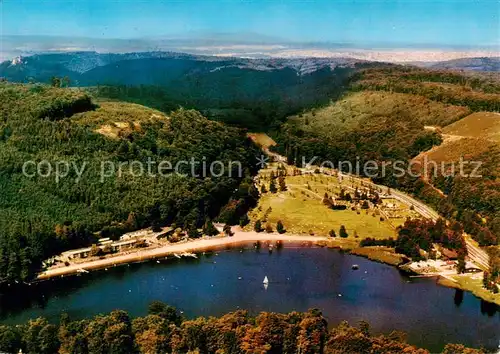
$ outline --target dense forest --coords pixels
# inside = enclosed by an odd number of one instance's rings
[[[346,161],[363,166],[366,161],[387,162],[403,161],[405,168],[409,166],[411,160],[421,152],[440,144],[442,140],[439,130],[424,129],[426,125],[440,127],[463,118],[470,112],[480,110],[500,111],[500,84],[497,78],[490,76],[472,76],[468,74],[389,65],[358,70],[350,78],[350,92],[336,102],[324,108],[307,111],[292,117],[273,135],[278,144],[275,150],[287,157],[289,163],[301,163],[317,156],[315,163]],[[407,174],[399,177],[392,165],[388,166],[385,174],[372,178],[375,182],[406,191],[436,208],[443,216],[460,221],[466,232],[470,233],[482,246],[497,245],[500,241],[500,186],[499,182],[500,158],[498,146],[491,147],[488,151],[474,155],[473,145],[468,160],[482,161],[481,178],[465,178],[459,175],[447,176],[448,167],[429,180]],[[474,166],[467,165],[464,170],[468,175]]]
[[[433,251],[433,245],[437,244],[449,249],[457,251],[459,263],[463,268],[462,271],[465,270],[465,257],[467,254],[467,249],[465,241],[462,236],[463,232],[463,228],[459,223],[455,222],[448,226],[444,219],[439,219],[435,222],[428,220],[423,220],[416,219],[412,220],[407,220],[398,230],[398,237],[394,244],[396,252],[407,255],[415,261],[422,259],[422,250],[429,254]]]
[[[93,96],[141,104],[167,112],[181,107],[199,110],[205,117],[258,131],[278,126],[287,116],[308,108],[326,104],[341,93],[350,74],[355,67],[354,60],[344,59],[288,59],[256,60],[237,58],[204,57],[177,53],[156,52],[144,53],[110,54],[88,52],[72,53],[57,53],[35,55],[23,58],[18,65],[11,65],[10,61],[0,63],[0,77],[13,82],[54,84],[53,76],[62,78],[57,83],[64,86],[87,88]]]
[[[486,248],[490,258],[490,268],[489,272],[485,272],[483,275],[483,286],[488,289],[495,293],[500,292],[496,284],[500,283],[500,248],[492,246]]]
[[[190,320],[183,318],[175,309],[160,302],[153,302],[149,307],[148,316],[133,319],[124,311],[117,310],[105,315],[99,315],[89,320],[71,321],[67,315],[63,314],[59,325],[49,323],[43,318],[34,319],[23,325],[14,326],[0,325],[0,350],[4,352],[18,352],[21,348],[23,353],[36,354],[71,353],[116,354],[143,353],[147,354],[166,353],[224,353],[228,354],[283,353],[331,354],[352,353],[429,353],[424,349],[420,349],[406,343],[404,333],[395,331],[387,335],[372,333],[367,322],[361,321],[357,327],[350,326],[346,321],[330,329],[326,320],[319,310],[312,309],[305,313],[294,312],[283,314],[263,312],[254,318],[244,311],[229,313],[218,318],[214,317],[207,318],[201,317]],[[442,353],[449,354],[465,353],[472,354],[485,353],[481,350],[467,348],[459,344],[447,344]]]
[[[312,107],[326,104],[341,94],[352,70],[351,68],[321,69],[305,75],[298,75],[296,71],[289,68],[271,71],[264,71],[234,68],[227,68],[204,74],[188,75],[166,85],[125,85],[114,82],[101,81],[101,85],[89,88],[90,93],[96,97],[138,103],[167,112],[181,107],[199,110],[208,118],[257,131],[263,131],[277,127],[290,115]]]
[[[500,92],[499,77],[476,74],[475,75],[443,70],[433,70],[417,68],[411,66],[407,67],[388,65],[387,67],[371,68],[357,71],[350,80],[352,90],[377,90],[415,94],[423,96],[436,101],[467,107],[474,111],[500,111],[500,103],[499,96]]]
[[[180,109],[167,116],[158,111],[135,105],[115,103],[96,105],[86,93],[76,89],[54,88],[42,85],[25,85],[0,83],[0,283],[30,280],[39,268],[42,260],[63,250],[89,245],[99,236],[98,231],[103,230],[102,236],[116,237],[127,231],[149,226],[175,223],[181,227],[201,227],[206,221],[217,217],[226,203],[239,205],[233,213],[242,213],[255,202],[256,195],[251,180],[256,171],[255,158],[259,151],[247,137],[245,131],[208,120],[196,111]],[[131,160],[147,166],[149,161],[156,161],[151,174],[125,168],[122,173],[109,173],[103,178],[103,160],[112,167]],[[179,161],[190,161],[195,158],[197,165],[182,164],[176,172],[173,167],[160,175],[159,162],[167,161],[174,167]],[[64,178],[56,178],[55,169],[59,161],[67,162],[69,167]],[[224,166],[222,172],[212,176],[207,169],[216,160]],[[34,161],[25,174],[23,165],[28,161]]]
[[[72,86],[70,78],[51,78],[52,88],[44,85],[19,85],[2,83],[0,87],[0,184],[2,191],[0,206],[0,282],[30,279],[44,258],[65,249],[91,244],[100,229],[113,238],[126,231],[150,225],[175,223],[193,229],[222,214],[222,221],[236,224],[258,196],[251,182],[257,150],[246,137],[245,130],[226,126],[218,121],[250,129],[268,131],[278,143],[277,151],[286,156],[289,163],[299,163],[318,155],[317,161],[348,161],[362,165],[367,161],[410,161],[421,152],[440,144],[442,140],[439,131],[424,129],[428,125],[440,127],[456,121],[476,110],[499,110],[500,86],[496,77],[372,63],[321,69],[300,75],[289,67],[270,71],[231,67],[220,69],[213,62],[203,71],[190,71],[190,75],[180,75],[193,64],[174,66],[177,75],[168,78],[169,85],[121,85],[119,72],[108,72],[118,85],[98,85],[83,90],[59,86]],[[376,182],[409,192],[433,206],[444,216],[461,222],[465,231],[471,234],[482,246],[498,244],[500,238],[499,151],[492,149],[481,155],[483,179],[438,176],[428,180],[411,176],[395,177],[390,165],[384,175],[373,178]],[[215,178],[169,176],[165,178],[140,178],[131,173],[97,182],[102,161],[121,162],[169,159],[173,164],[192,157],[205,158],[208,165],[213,161],[241,161],[245,172],[241,179],[226,175]],[[85,173],[81,176],[71,168],[68,177],[56,182],[53,178],[26,178],[22,176],[23,162],[30,161],[46,161],[52,166],[55,161],[66,160],[76,166],[86,163]],[[140,103],[159,110],[150,109],[131,103]],[[199,176],[200,166],[193,171]],[[201,114],[188,108],[200,109]]]

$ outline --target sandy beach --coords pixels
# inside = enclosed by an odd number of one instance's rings
[[[110,267],[121,264],[144,261],[181,253],[202,251],[207,249],[260,241],[264,242],[267,241],[300,242],[313,242],[328,241],[328,237],[319,236],[297,235],[293,235],[273,233],[263,233],[236,231],[233,236],[217,237],[198,239],[176,244],[169,244],[164,246],[139,250],[131,253],[123,254],[119,254],[101,259],[96,259],[81,263],[49,269],[40,273],[36,279],[43,280],[68,275],[77,274],[83,270],[87,271]]]

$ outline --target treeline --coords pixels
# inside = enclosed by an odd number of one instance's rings
[[[372,333],[368,323],[361,321],[358,327],[354,327],[345,322],[329,330],[327,322],[319,310],[310,310],[304,313],[294,312],[283,314],[264,312],[255,317],[250,316],[247,311],[238,311],[218,317],[201,317],[191,320],[183,318],[175,309],[160,302],[153,302],[150,306],[147,316],[133,319],[124,311],[117,310],[105,315],[99,315],[91,319],[72,321],[64,314],[59,324],[50,324],[42,317],[17,326],[0,325],[0,351],[12,353],[43,354],[64,353],[120,354],[143,353],[147,354],[168,353],[204,353],[209,354],[224,353],[228,354],[283,353],[336,354],[347,353],[430,353],[424,349],[420,349],[406,343],[404,333],[395,331],[387,335]],[[451,354],[461,353],[478,354],[484,351],[467,348],[459,344],[447,344],[442,353]]]
[[[402,103],[399,109],[388,110],[385,114],[364,116],[354,125],[340,135],[316,125],[316,131],[307,127],[307,121],[297,120],[283,125],[281,131],[275,134],[274,138],[279,144],[276,151],[287,157],[288,163],[301,165],[303,161],[308,162],[315,156],[314,164],[320,164],[324,161],[331,161],[336,168],[338,161],[350,162],[354,169],[349,172],[364,174],[363,167],[367,161],[375,161],[379,167],[377,176],[373,178],[374,182],[405,191],[432,206],[445,217],[462,223],[465,231],[471,234],[482,246],[497,245],[500,241],[500,188],[499,175],[500,151],[497,146],[480,155],[473,156],[472,160],[481,162],[480,179],[460,176],[457,166],[453,177],[440,172],[428,181],[405,172],[403,176],[394,168],[393,162],[402,161],[406,170],[412,158],[421,152],[441,143],[442,139],[438,133],[424,130],[424,124]],[[480,109],[495,110],[500,107],[500,94],[487,92],[500,91],[500,84],[493,79],[410,67],[403,67],[389,64],[378,67],[369,66],[354,73],[351,77],[351,86],[355,89],[377,89],[387,91],[399,91],[393,88],[401,83],[416,88],[429,81],[446,85],[446,94],[431,97],[419,89],[410,92],[441,102],[467,105],[472,109],[478,110],[459,98],[455,103],[448,100],[446,95],[460,98],[463,82],[475,87],[470,95],[479,95],[480,99],[491,99],[492,105],[481,106]],[[464,175],[470,175],[475,165],[469,164],[464,167]],[[376,83],[379,87],[366,86],[366,82]],[[350,113],[352,118],[356,118],[357,111]],[[384,170],[380,168],[384,163],[387,164]],[[355,170],[356,165],[362,166],[359,170]],[[450,170],[450,166],[445,166],[445,171]]]
[[[396,242],[393,238],[383,239],[366,238],[360,241],[360,247],[377,246],[391,247],[395,247],[396,246]]]
[[[428,254],[433,250],[433,244],[438,244],[446,248],[456,251],[460,260],[464,260],[467,253],[467,249],[465,241],[463,237],[463,232],[462,225],[455,222],[448,226],[443,219],[439,219],[435,222],[430,220],[414,219],[406,221],[398,230],[398,236],[395,245],[395,251],[399,253],[404,254],[410,257],[414,260],[419,260],[423,258],[422,251]]]
[[[201,111],[208,118],[257,131],[262,131],[277,128],[288,116],[310,108],[326,104],[332,99],[340,96],[346,88],[346,83],[353,69],[337,67],[333,70],[326,68],[303,75],[297,75],[296,71],[288,68],[278,70],[266,71],[232,68],[212,71],[208,73],[194,73],[161,85],[127,85],[114,81],[109,84],[101,81],[100,85],[88,89],[96,97],[137,103],[161,110],[167,113],[180,107],[191,108]]]
[[[490,259],[490,267],[489,272],[484,272],[483,277],[483,286],[494,293],[500,293],[500,288],[498,284],[500,284],[500,248],[493,246],[486,248]]]
[[[245,131],[208,120],[196,111],[179,110],[166,117],[146,112],[148,119],[138,123],[137,128],[114,138],[98,133],[98,128],[120,122],[120,113],[103,111],[99,123],[86,119],[85,113],[67,118],[65,116],[80,110],[81,102],[88,101],[88,96],[80,91],[36,85],[13,85],[3,83],[0,87],[0,279],[0,284],[31,280],[40,267],[41,261],[64,250],[90,245],[99,235],[99,231],[104,230],[107,236],[117,237],[125,232],[153,225],[159,226],[173,224],[186,229],[203,226],[208,221],[215,219],[226,204],[238,204],[237,214],[241,215],[255,203],[256,195],[251,181],[256,170],[255,159],[259,151],[247,137]],[[54,168],[59,161],[68,161],[70,168],[65,178],[56,179]],[[174,166],[181,161],[188,161],[176,170],[172,168],[160,176],[158,166],[160,161],[168,161]],[[117,165],[133,161],[144,166],[143,174],[125,167],[120,175]],[[32,165],[28,171],[32,178],[22,174],[25,161],[44,162],[39,171]],[[102,161],[116,169],[106,178],[102,178]],[[63,102],[62,116],[53,117],[47,107],[57,107]],[[147,171],[148,161],[156,161],[151,174]],[[220,161],[214,165],[214,175],[209,169],[214,161]],[[82,175],[78,175],[76,170],[84,167]],[[199,162],[193,166],[189,163],[192,159]],[[140,117],[134,112],[130,112],[131,117]]]
[[[357,71],[351,78],[351,89],[356,91],[363,90],[379,90],[392,92],[409,93],[423,96],[436,101],[450,104],[466,106],[473,111],[500,111],[500,83],[498,79],[492,78],[485,78],[452,72],[417,68],[416,67],[386,66],[388,67],[370,68]]]

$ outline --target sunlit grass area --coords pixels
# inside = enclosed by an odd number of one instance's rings
[[[344,225],[348,234],[348,238],[360,240],[367,237],[381,239],[396,237],[396,228],[403,223],[407,217],[416,216],[408,207],[391,198],[382,200],[380,206],[362,209],[359,203],[343,203],[347,206],[345,210],[335,210],[323,204],[323,198],[326,194],[331,197],[338,198],[341,189],[353,195],[356,188],[363,188],[358,184],[353,184],[347,180],[339,181],[338,177],[320,174],[304,175],[289,175],[285,176],[286,190],[273,193],[269,191],[271,171],[277,173],[274,165],[270,168],[262,171],[258,180],[259,187],[265,186],[265,192],[261,196],[258,206],[249,213],[251,224],[248,228],[252,228],[257,219],[262,222],[263,227],[268,224],[275,228],[278,221],[283,223],[288,232],[302,234],[328,235],[332,229],[339,238],[340,227]],[[292,173],[291,169],[286,173]]]
[[[387,222],[382,222],[378,217],[367,214],[364,211],[359,214],[355,211],[350,210],[332,210],[323,205],[320,200],[310,198],[306,197],[300,198],[293,197],[290,192],[287,192],[274,195],[269,194],[262,197],[258,208],[251,213],[251,218],[254,222],[259,219],[275,226],[280,219],[289,233],[324,235],[328,235],[330,230],[334,230],[338,236],[340,225],[345,226],[350,238],[354,238],[356,233],[360,239],[365,237],[384,238],[395,237],[395,231],[391,228]],[[267,211],[271,208],[270,212]]]
[[[270,138],[267,134],[263,133],[248,133],[248,136],[258,145],[264,148],[268,148],[277,144],[276,143],[271,137]]]
[[[468,137],[478,137],[478,138],[491,140],[500,143],[500,114],[495,112],[476,112],[452,124],[447,126],[443,129],[443,133],[453,135]]]
[[[500,293],[496,294],[484,288],[482,282],[482,277],[478,275],[472,275],[466,274],[468,275],[459,275],[452,277],[457,281],[459,288],[471,292],[477,296],[489,302],[492,302],[500,305]]]

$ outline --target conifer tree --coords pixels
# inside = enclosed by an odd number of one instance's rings
[[[211,220],[207,219],[207,220],[204,225],[203,230],[203,234],[207,235],[208,236],[215,236],[219,234],[219,231],[216,229]]]
[[[347,238],[348,236],[348,234],[344,225],[341,225],[339,232],[339,236],[342,238]]]
[[[277,223],[277,224],[276,228],[278,233],[281,234],[285,233],[286,231],[283,224],[281,220],[280,219]]]
[[[254,226],[254,230],[257,232],[262,232],[262,222],[259,220],[257,220]]]

